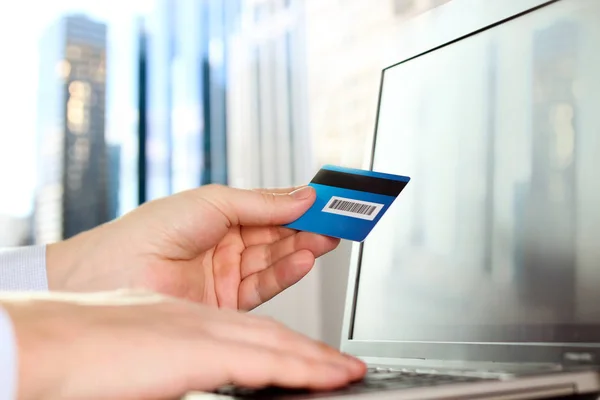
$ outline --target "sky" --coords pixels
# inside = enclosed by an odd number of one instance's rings
[[[119,85],[127,84],[126,80],[132,76],[125,74],[118,74],[111,80],[110,71],[122,70],[118,64],[125,63],[126,67],[131,65],[131,45],[135,39],[132,35],[136,16],[151,12],[154,6],[154,0],[107,0],[103,1],[83,0],[21,0],[14,2],[0,2],[0,99],[0,215],[5,214],[17,217],[29,215],[32,211],[32,203],[36,180],[35,135],[38,74],[38,44],[45,29],[61,15],[68,13],[83,13],[93,18],[107,23],[109,31],[108,102],[115,103],[110,119],[119,118],[119,112],[126,116],[131,114],[122,102],[126,101],[126,96],[119,96]],[[109,131],[111,123],[107,121]]]

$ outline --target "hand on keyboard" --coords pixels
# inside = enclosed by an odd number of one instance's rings
[[[310,397],[316,398],[329,396],[342,393],[353,394],[376,391],[413,388],[427,386],[435,386],[445,384],[450,384],[472,382],[485,379],[485,378],[463,375],[452,375],[436,373],[424,373],[408,370],[378,369],[369,369],[367,375],[360,381],[351,383],[345,387],[332,391],[314,391],[298,389],[289,389],[278,387],[270,387],[256,390],[254,389],[235,387],[231,386],[220,389],[217,393],[241,398],[258,399],[264,400],[269,399],[292,399],[299,396],[303,398]]]

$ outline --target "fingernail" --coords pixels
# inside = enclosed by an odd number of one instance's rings
[[[302,200],[306,199],[311,195],[312,189],[311,187],[307,186],[305,186],[290,193],[291,196],[296,200]]]

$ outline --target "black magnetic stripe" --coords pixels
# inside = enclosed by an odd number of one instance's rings
[[[391,180],[375,177],[353,174],[325,169],[321,169],[312,180],[311,183],[360,191],[396,197],[401,193],[407,183],[403,181]]]

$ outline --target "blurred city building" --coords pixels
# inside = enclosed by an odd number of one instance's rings
[[[38,116],[38,137],[39,183],[35,211],[35,242],[44,243],[69,237],[103,223],[109,219],[105,134],[106,50],[106,25],[83,16],[65,16],[47,30],[40,47],[40,68]]]
[[[228,183],[227,146],[227,59],[228,36],[236,23],[239,12],[239,0],[223,1],[161,0],[154,11],[146,20],[143,35],[145,62],[145,94],[146,138],[146,181],[147,198],[152,199],[208,183]]]
[[[116,219],[120,214],[120,197],[119,195],[121,179],[120,172],[121,174],[121,159],[122,147],[117,144],[107,144],[107,172],[108,214],[108,220]]]
[[[39,243],[67,237],[120,215],[120,197],[114,191],[124,192],[121,166],[128,165],[127,189],[131,192],[132,165],[137,164],[138,201],[142,202],[207,183],[221,183],[239,187],[279,187],[306,183],[320,164],[329,163],[360,167],[374,125],[380,69],[394,62],[398,26],[404,21],[450,0],[347,1],[343,7],[333,0],[202,0],[158,0],[152,12],[144,17],[139,34],[139,56],[133,54],[131,64],[136,65],[135,86],[138,97],[138,144],[136,150],[129,141],[107,144],[104,131],[105,111],[107,35],[105,25],[80,15],[64,17],[45,33],[41,46],[39,117],[40,184],[36,200],[35,237]],[[124,122],[114,119],[113,130],[125,128]],[[123,155],[136,155],[136,162]]]
[[[230,184],[239,187],[279,187],[305,183],[314,171],[314,163],[307,109],[308,103],[307,90],[305,35],[306,23],[304,16],[303,1],[291,0],[247,0],[241,2],[241,16],[238,29],[231,38],[228,69],[230,93],[228,104],[228,122]]]

